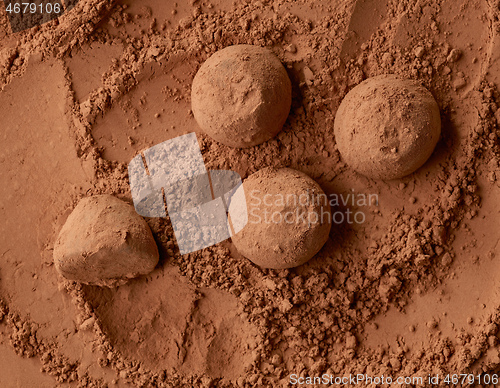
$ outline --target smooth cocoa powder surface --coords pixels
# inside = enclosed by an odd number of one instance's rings
[[[500,364],[498,340],[499,210],[500,40],[498,1],[333,1],[189,2],[80,0],[74,11],[41,27],[13,35],[1,10],[0,23],[1,186],[0,336],[1,364],[12,373],[0,375],[1,386],[79,386],[84,387],[126,386],[288,386],[289,374],[306,375],[361,373],[398,376],[497,371]],[[113,289],[62,282],[52,263],[53,244],[60,229],[80,198],[95,194],[111,194],[130,202],[126,165],[140,150],[195,130],[208,168],[237,170],[244,178],[265,167],[289,167],[307,173],[333,198],[332,215],[337,217],[325,247],[305,265],[289,270],[263,270],[239,255],[229,241],[183,257],[177,253],[169,219],[147,219],[160,250],[160,263],[151,274]],[[351,170],[340,158],[333,133],[333,121],[339,104],[348,91],[368,77],[389,73],[416,80],[431,92],[439,104],[442,122],[441,138],[431,158],[412,175],[390,182],[367,179]],[[191,113],[190,98],[192,79],[203,62],[218,50],[233,44],[254,44],[270,48],[282,61],[292,82],[292,109],[282,131],[269,142],[243,150],[226,147],[201,134]]]

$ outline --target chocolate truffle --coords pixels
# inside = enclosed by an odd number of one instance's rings
[[[276,56],[269,50],[258,46],[246,45],[236,45],[227,47],[213,54],[200,68],[193,81],[192,88],[192,109],[195,119],[202,130],[213,139],[230,147],[243,148],[254,146],[262,143],[274,137],[282,128],[290,111],[291,103],[291,82],[284,67]]]
[[[335,118],[334,129],[336,143],[342,158],[352,169],[370,178],[386,180],[400,178],[414,172],[425,163],[432,153],[439,139],[441,130],[440,112],[437,103],[429,91],[414,81],[400,78],[393,75],[382,75],[365,80],[350,91],[340,105]]]
[[[327,197],[319,185],[312,179],[304,173],[288,168],[279,169],[265,168],[253,174],[244,181],[242,186],[245,194],[248,218],[248,222],[237,234],[232,237],[232,241],[238,252],[259,266],[266,268],[281,269],[295,267],[303,264],[313,257],[322,247],[328,239],[331,226],[331,212]]]
[[[121,284],[130,278],[151,272],[155,267],[159,259],[158,249],[150,229],[145,220],[136,213],[134,207],[110,195],[99,195],[82,199],[70,215],[61,230],[54,247],[54,261],[56,269],[64,278],[87,284],[103,286],[113,286]]]

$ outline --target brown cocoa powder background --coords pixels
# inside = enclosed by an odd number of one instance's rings
[[[498,277],[499,237],[500,31],[498,1],[377,1],[193,1],[189,2],[84,0],[60,19],[13,35],[0,3],[0,101],[2,146],[0,150],[0,226],[0,358],[2,387],[130,387],[261,387],[290,386],[289,374],[304,376],[366,374],[373,376],[424,376],[431,374],[497,372],[500,366]],[[80,198],[107,193],[131,202],[126,165],[140,150],[195,130],[208,169],[235,169],[244,177],[267,166],[295,168],[314,178],[327,194],[378,194],[377,203],[340,205],[331,211],[363,211],[366,222],[333,224],[328,243],[309,263],[291,270],[263,270],[237,254],[230,240],[187,256],[178,255],[169,219],[147,219],[160,249],[160,263],[152,273],[112,290],[62,281],[52,262],[53,245],[63,223]],[[340,158],[333,134],[335,112],[346,93],[363,80],[383,73],[414,79],[430,90],[439,104],[443,126],[441,138],[430,160],[414,174],[395,181],[373,181],[353,172]],[[286,66],[293,88],[292,110],[281,134],[261,145],[243,150],[226,147],[201,134],[190,110],[191,83],[198,68],[213,53],[231,44],[254,44],[270,48]]]

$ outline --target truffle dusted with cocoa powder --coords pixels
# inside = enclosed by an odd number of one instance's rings
[[[328,238],[331,226],[331,212],[326,195],[318,184],[306,174],[289,168],[277,169],[268,167],[256,172],[245,180],[243,184],[247,205],[248,222],[242,230],[231,238],[237,250],[244,256],[259,266],[266,268],[281,269],[299,266],[311,259],[322,247]]]
[[[192,88],[192,110],[195,118],[201,129],[215,140],[230,147],[243,148],[254,146],[262,143],[272,138],[281,131],[289,113],[291,105],[291,82],[284,67],[276,56],[269,50],[258,46],[248,45],[236,45],[228,47],[213,54],[201,67],[194,78]]]
[[[343,160],[353,169],[367,177],[386,180],[400,178],[414,172],[424,164],[432,153],[439,139],[441,130],[440,112],[437,103],[429,91],[414,81],[399,78],[393,75],[382,75],[365,80],[350,91],[340,105],[335,118],[334,129],[336,143]]]
[[[144,219],[137,214],[132,206],[110,195],[100,195],[82,199],[70,215],[60,232],[54,248],[54,261],[57,271],[66,279],[88,284],[104,286],[114,286],[123,283],[130,278],[149,273],[154,269],[159,259],[158,249],[150,229]]]

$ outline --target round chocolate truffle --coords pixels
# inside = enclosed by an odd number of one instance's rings
[[[192,109],[195,119],[202,130],[213,139],[230,147],[243,148],[254,146],[262,143],[274,137],[282,128],[290,111],[291,103],[291,82],[284,67],[276,56],[269,50],[258,46],[246,45],[236,45],[227,47],[213,54],[200,68],[193,81],[192,88]]]
[[[253,174],[244,181],[242,186],[245,194],[248,218],[247,223],[241,230],[232,237],[232,241],[238,252],[259,266],[266,268],[281,269],[295,267],[303,264],[313,257],[322,247],[328,238],[331,226],[331,212],[327,197],[319,185],[312,179],[304,173],[288,168],[278,169],[266,168]]]
[[[414,172],[424,164],[432,153],[439,139],[441,130],[440,112],[437,103],[429,91],[414,81],[400,78],[393,75],[382,75],[365,80],[350,91],[340,105],[335,118],[334,130],[337,146],[342,158],[351,168],[367,177],[386,180],[400,178]]]

